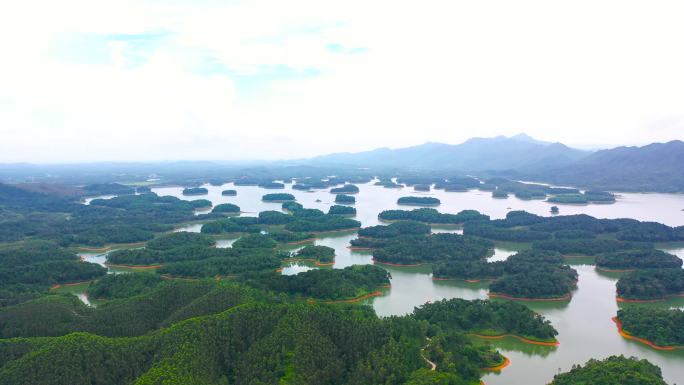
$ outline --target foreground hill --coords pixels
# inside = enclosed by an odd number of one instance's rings
[[[640,147],[619,147],[612,149],[599,151],[570,164],[539,174],[540,179],[554,183],[567,184],[604,190],[679,192],[684,191],[684,142],[676,140],[665,143],[655,143]]]
[[[431,143],[399,149],[384,148],[358,153],[341,153],[322,156],[311,159],[314,164],[334,164],[367,167],[383,167],[425,169],[442,169],[467,171],[536,169],[563,166],[590,155],[587,152],[570,148],[560,143],[548,143],[535,140],[523,134],[510,137],[499,136],[494,138],[473,138],[461,144],[455,145],[439,143]]]

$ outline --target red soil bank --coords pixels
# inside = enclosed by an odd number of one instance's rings
[[[530,298],[514,297],[503,294],[497,293],[491,293],[487,293],[490,298],[500,298],[512,300],[529,301],[565,301],[571,299],[571,294],[568,294],[562,297],[546,298]]]
[[[112,264],[106,263],[106,266],[110,267],[119,268],[141,269],[157,269],[162,267],[162,265],[126,265]]]
[[[541,346],[555,347],[560,345],[559,341],[551,342],[547,342],[531,340],[523,337],[511,334],[507,334],[495,336],[488,336],[471,333],[471,335],[484,339],[502,339],[507,336],[515,338],[525,343]]]
[[[504,356],[504,361],[503,363],[499,365],[494,367],[482,368],[483,370],[488,371],[500,371],[506,367],[510,365],[511,362],[510,359]]]
[[[375,291],[377,292],[370,293],[356,298],[344,300],[328,301],[323,301],[323,303],[352,303],[364,300],[365,299],[377,296],[379,296],[383,295],[383,291]]]
[[[637,270],[635,269],[612,269],[596,266],[596,269],[601,271],[608,272],[632,272]]]
[[[391,266],[398,267],[415,267],[420,266],[425,264],[398,264],[386,262],[382,262],[377,260],[373,258],[372,260],[374,263]]]
[[[682,294],[676,294],[654,299],[647,300],[629,299],[624,298],[617,296],[616,299],[617,302],[626,303],[650,303],[663,301],[669,299],[669,298],[684,297],[684,293],[680,293]]]
[[[618,331],[621,336],[627,339],[634,340],[645,344],[653,348],[658,350],[662,350],[671,351],[677,349],[684,349],[684,346],[660,346],[648,340],[639,337],[633,336],[627,332],[622,329],[622,324],[617,317],[612,317],[613,322],[615,322],[618,328]]]

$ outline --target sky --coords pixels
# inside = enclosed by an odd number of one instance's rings
[[[22,0],[0,4],[0,162],[55,163],[89,161],[218,160],[301,158],[333,152],[405,147],[431,141],[457,144],[469,138],[526,133],[538,139],[585,148],[609,147],[684,139],[684,1],[520,0],[487,1],[319,0],[182,1],[178,0]]]

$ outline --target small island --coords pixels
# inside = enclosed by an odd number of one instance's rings
[[[307,260],[312,260],[319,266],[328,265],[332,265],[334,261],[335,253],[335,249],[327,246],[312,245],[308,245],[298,251],[294,254],[293,258]]]
[[[418,184],[414,185],[414,191],[421,192],[429,192],[431,189],[431,185],[429,184]]]
[[[437,206],[441,204],[441,202],[438,198],[430,197],[424,197],[409,196],[405,197],[402,197],[397,200],[397,204],[402,205],[428,206]]]
[[[340,195],[336,195],[335,199],[335,203],[350,204],[354,204],[356,201],[355,197],[350,195],[338,194]]]
[[[570,371],[555,375],[553,381],[548,385],[567,385],[590,384],[602,385],[617,384],[664,385],[667,385],[662,376],[661,369],[657,366],[644,359],[639,359],[635,357],[627,358],[623,356],[612,356],[602,360],[591,359],[583,366],[578,365],[573,367]]]
[[[221,196],[235,196],[237,195],[237,191],[233,189],[229,189],[227,190],[223,190],[221,194],[223,195]]]
[[[183,195],[187,196],[206,195],[208,194],[208,189],[201,187],[195,187],[191,188],[187,188],[183,189],[182,194]]]
[[[355,185],[351,184],[347,184],[343,186],[338,188],[334,188],[330,190],[330,193],[335,194],[354,194],[359,192],[359,188]]]
[[[627,250],[601,254],[596,257],[596,266],[605,270],[627,270],[642,269],[665,268],[681,268],[683,261],[678,257],[660,250],[652,249],[638,249],[634,250]]]
[[[258,184],[258,187],[266,189],[284,189],[285,187],[286,186],[282,183],[276,182],[266,182]]]
[[[636,340],[657,349],[664,350],[684,349],[684,317],[684,310],[679,309],[657,308],[646,308],[639,306],[631,306],[618,310],[617,317],[614,319],[622,335],[627,338]]]
[[[677,296],[684,296],[684,269],[678,268],[673,268],[669,269],[651,269],[635,271],[621,276],[616,285],[618,301],[625,302],[651,302]]]
[[[215,206],[212,211],[212,213],[240,213],[240,207],[234,204],[230,203],[224,203]]]
[[[356,208],[348,206],[338,205],[334,205],[329,208],[328,214],[337,215],[349,215],[351,216],[356,215]]]
[[[268,202],[282,202],[295,201],[296,199],[294,195],[286,193],[273,193],[269,194],[266,194],[262,196],[262,200]]]

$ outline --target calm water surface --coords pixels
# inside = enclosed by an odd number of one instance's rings
[[[549,318],[559,332],[560,347],[545,347],[526,344],[513,339],[496,340],[492,343],[513,362],[499,374],[489,372],[483,379],[488,385],[511,384],[543,385],[549,382],[556,373],[570,369],[573,364],[582,364],[590,358],[602,358],[616,354],[645,358],[660,366],[667,382],[684,384],[684,351],[657,351],[639,343],[623,339],[611,320],[618,308],[615,298],[615,284],[619,275],[598,273],[592,265],[578,264],[573,267],[579,272],[578,288],[569,302],[528,302],[527,306]],[[369,184],[360,184],[360,192],[356,196],[357,219],[365,226],[380,224],[376,215],[386,209],[411,209],[395,203],[400,196],[421,195],[438,197],[442,203],[437,209],[443,212],[453,213],[466,209],[476,209],[494,218],[503,218],[509,210],[523,210],[540,215],[550,215],[549,210],[552,204],[539,200],[521,200],[512,196],[507,199],[492,199],[490,192],[476,191],[415,193],[411,187],[400,189],[387,189]],[[487,298],[487,284],[455,281],[434,281],[428,267],[399,268],[383,266],[392,274],[391,287],[383,296],[367,300],[380,316],[407,314],[426,302],[449,298],[480,299]],[[604,205],[558,205],[561,215],[585,213],[600,218],[632,218],[663,223],[673,226],[684,226],[684,195],[620,193],[616,203]],[[209,199],[216,205],[222,203],[233,203],[240,206],[244,215],[253,216],[264,210],[280,210],[281,204],[262,202],[260,196],[272,192],[287,192],[296,196],[298,202],[309,208],[316,208],[326,211],[333,204],[334,196],[325,190],[306,192],[292,190],[290,184],[283,190],[267,190],[252,186],[237,186],[227,184],[221,187],[206,185],[209,195],[189,197],[182,196],[182,187],[152,188],[153,192],[162,195],[172,195],[186,200]],[[349,250],[349,241],[357,236],[355,231],[319,237],[314,243],[333,247],[336,251],[335,268],[372,263],[371,253]],[[517,251],[519,246],[498,242],[489,261],[504,260]],[[684,258],[684,243],[659,245],[658,247]],[[307,264],[295,263],[284,268],[283,274],[295,274],[313,268]],[[684,307],[684,299],[678,298],[663,303],[631,306],[653,306]],[[191,224],[176,230],[200,232],[201,224]],[[459,227],[433,228],[434,232],[462,232]],[[237,189],[237,196],[227,197],[220,195],[223,189]],[[218,247],[229,247],[233,240],[219,241]],[[577,264],[583,260],[568,260]]]

